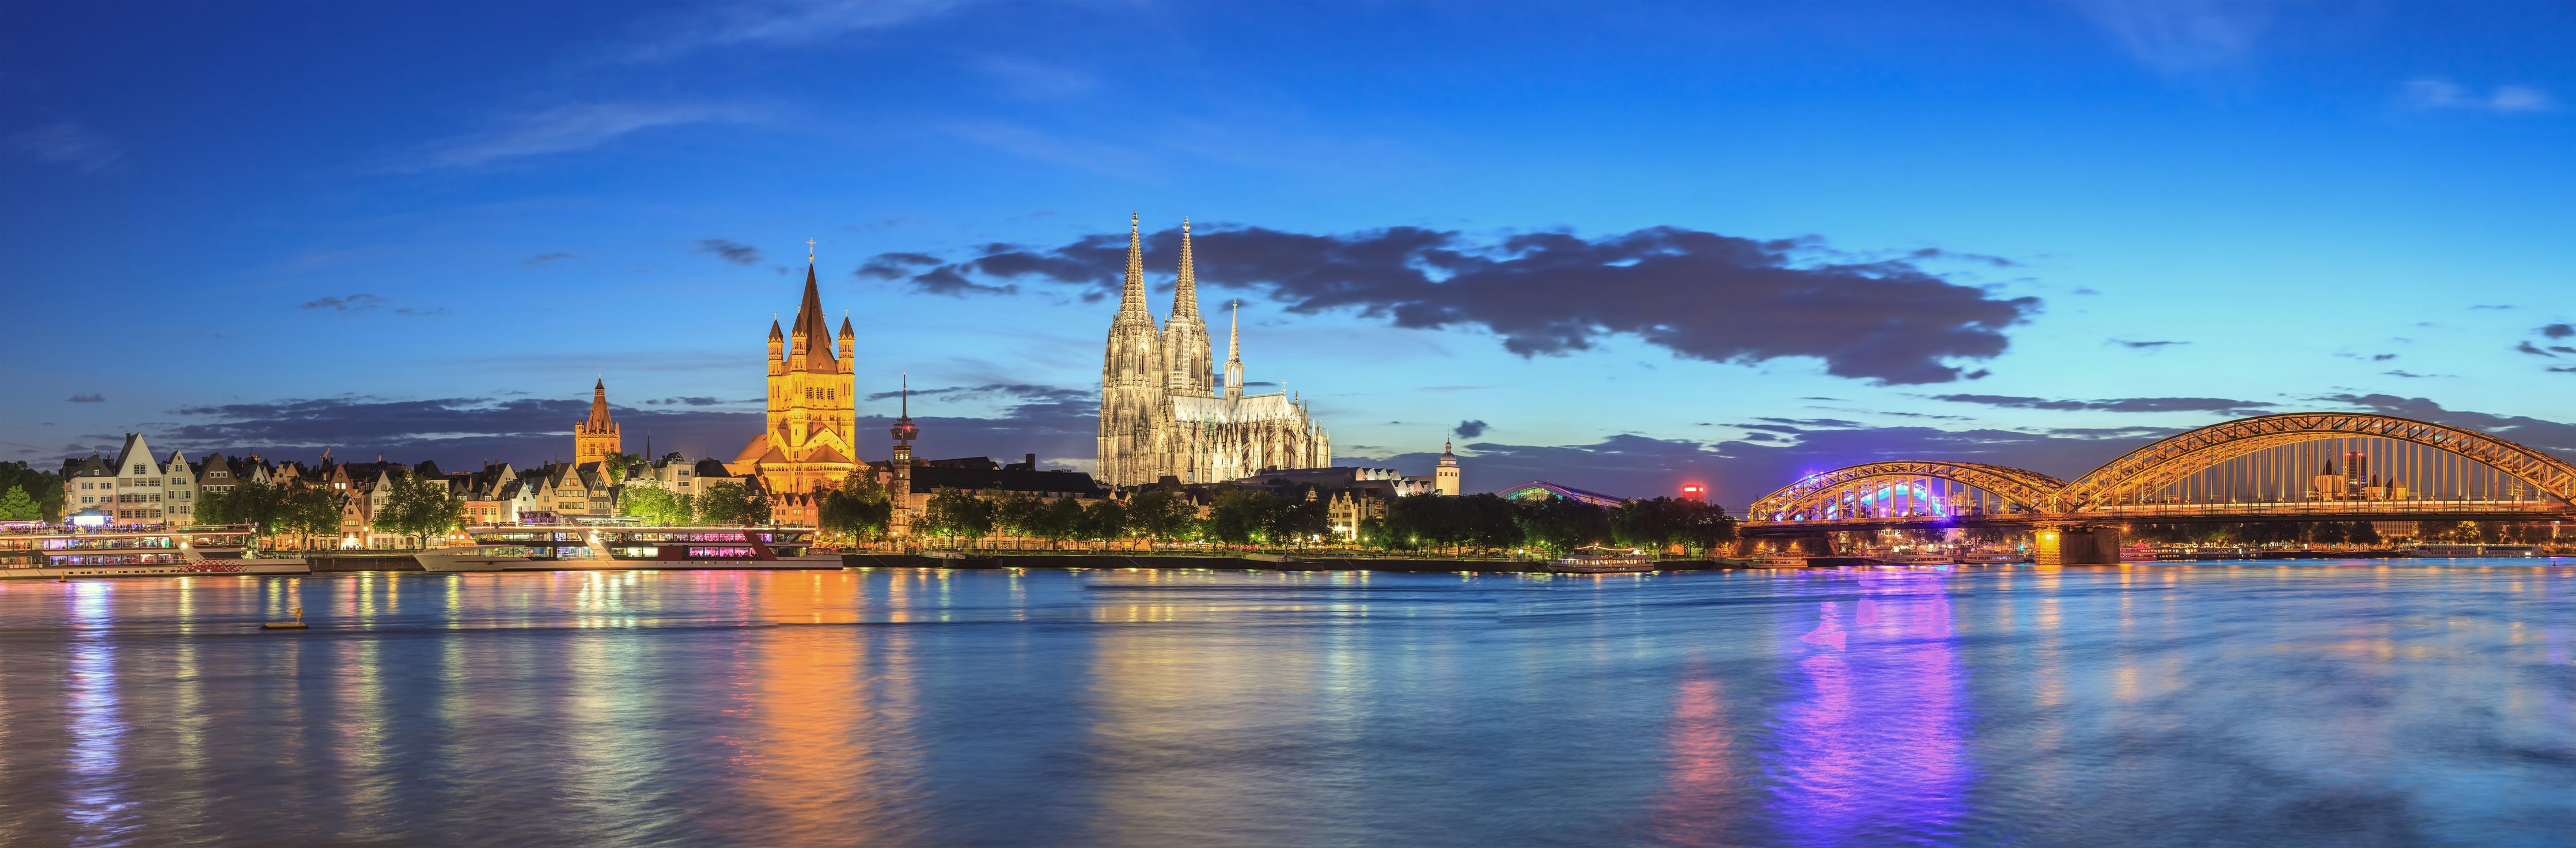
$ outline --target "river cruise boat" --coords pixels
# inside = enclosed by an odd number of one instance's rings
[[[1877,565],[1900,567],[1944,567],[1954,564],[1953,555],[1946,550],[1915,549],[1903,551],[1881,551],[1868,554],[1864,557]]]
[[[811,554],[812,528],[787,527],[662,527],[638,526],[497,525],[472,527],[463,531],[472,544],[421,552],[415,556],[425,570],[435,572],[487,571],[773,569],[839,569],[843,564],[839,554]]]
[[[0,579],[50,579],[104,577],[310,574],[310,565],[302,558],[253,557],[258,533],[249,525],[191,526],[149,529],[109,527],[91,528],[16,525],[0,531]]]
[[[1544,568],[1550,572],[1595,574],[1600,573],[1635,573],[1655,570],[1656,557],[1640,550],[1606,548],[1587,546],[1562,557],[1545,561]]]
[[[2550,555],[2537,546],[2516,544],[2434,543],[2418,543],[2403,549],[2406,556],[2424,558],[2542,558]]]
[[[1990,565],[2030,563],[2033,558],[2028,552],[2014,549],[1975,549],[1962,551],[1957,554],[1956,561],[1962,564]]]

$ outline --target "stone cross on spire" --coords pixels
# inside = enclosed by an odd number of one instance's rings
[[[816,244],[816,240],[809,238],[806,243],[809,245],[809,264],[813,263],[815,259],[814,247]]]

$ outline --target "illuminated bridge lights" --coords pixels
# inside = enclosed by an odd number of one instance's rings
[[[2565,513],[2576,498],[2576,465],[2507,440],[2449,426],[2389,416],[2343,413],[2289,413],[2240,419],[2194,430],[2140,447],[2071,482],[2022,469],[1978,463],[1923,461],[1875,462],[1809,474],[1758,501],[1747,511],[1748,527],[1769,523],[1862,522],[1894,523],[1972,519],[2020,522],[2120,517],[2216,516],[2249,518],[2336,515],[2486,515],[2520,517]]]

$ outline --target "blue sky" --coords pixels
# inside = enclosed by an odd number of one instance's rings
[[[1540,478],[1638,496],[1702,479],[1737,506],[1798,472],[1894,455],[1974,456],[2070,477],[2157,434],[2268,409],[2379,409],[2482,426],[2545,448],[2576,450],[2565,389],[2576,381],[2563,294],[2576,261],[2576,8],[2561,4],[1085,4],[904,2],[782,5],[0,5],[0,276],[15,315],[0,455],[49,465],[135,430],[184,449],[529,463],[563,455],[593,374],[603,372],[632,442],[726,459],[754,429],[769,314],[793,309],[810,237],[827,306],[861,325],[860,388],[888,392],[910,370],[926,455],[1020,455],[1087,468],[1102,335],[1111,317],[1091,249],[1139,210],[1150,232],[1196,221],[1206,303],[1243,297],[1248,373],[1311,399],[1347,462],[1425,469],[1445,436],[1465,446],[1470,489]],[[1172,254],[1156,251],[1148,275],[1168,287]]]

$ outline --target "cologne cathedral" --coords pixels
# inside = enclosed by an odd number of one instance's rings
[[[1188,223],[1184,220],[1172,315],[1159,327],[1147,301],[1137,220],[1133,216],[1121,303],[1107,336],[1099,420],[1098,480],[1116,486],[1149,484],[1168,476],[1186,483],[1210,483],[1251,477],[1264,470],[1329,466],[1329,435],[1311,421],[1307,408],[1289,393],[1245,394],[1238,319],[1231,329],[1222,392],[1215,379],[1210,338],[1198,308]]]

